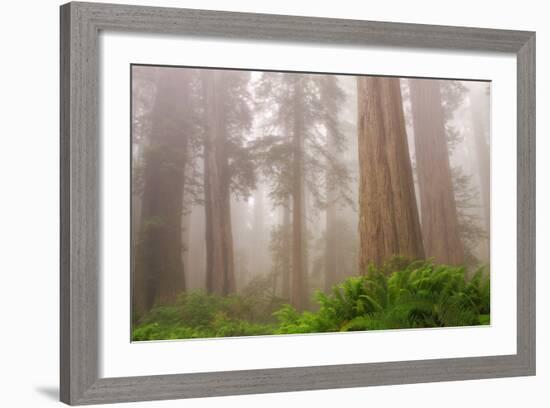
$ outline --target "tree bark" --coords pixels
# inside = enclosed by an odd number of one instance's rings
[[[439,81],[433,80],[409,80],[410,88],[416,158],[416,165],[419,187],[421,211],[421,220],[423,241],[426,257],[434,259],[437,263],[453,265],[464,265],[464,249],[460,234],[449,157],[440,87]]]
[[[234,260],[230,205],[230,179],[226,146],[226,135],[224,123],[224,113],[221,107],[219,91],[222,84],[219,71],[203,71],[203,84],[205,92],[205,106],[206,128],[204,146],[204,182],[206,230],[205,234],[207,255],[206,282],[207,291],[222,295],[232,293],[236,290],[234,271]]]
[[[367,273],[369,263],[380,265],[396,254],[411,259],[420,259],[424,257],[423,247],[406,132],[399,79],[378,77],[358,77],[358,143],[360,170],[359,191],[359,222],[360,244],[359,267],[360,273]]]

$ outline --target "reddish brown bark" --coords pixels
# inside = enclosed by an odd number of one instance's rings
[[[358,87],[358,144],[360,169],[359,192],[359,222],[360,244],[359,267],[360,273],[366,273],[369,263],[380,265],[396,254],[411,259],[420,259],[424,257],[421,232],[414,190],[414,186],[405,125],[399,79],[378,77],[359,77],[357,81]]]

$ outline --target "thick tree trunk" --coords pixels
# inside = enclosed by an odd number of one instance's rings
[[[378,77],[359,77],[357,81],[358,87],[358,143],[360,170],[359,191],[359,226],[360,240],[359,273],[366,273],[370,262],[380,265],[396,254],[411,259],[422,259],[424,255],[421,232],[415,196],[413,178],[406,133],[399,79]]]
[[[224,123],[224,113],[221,108],[219,90],[221,85],[220,73],[216,71],[203,71],[203,84],[205,92],[206,130],[204,146],[204,182],[206,230],[205,234],[207,254],[206,287],[209,292],[224,295],[235,291],[233,242],[231,224],[229,177],[228,160],[226,150],[226,135]]]
[[[144,157],[144,178],[141,214],[142,218],[139,245],[140,259],[137,265],[134,284],[136,313],[141,313],[150,309],[154,304],[174,302],[178,293],[185,290],[184,268],[181,256],[182,237],[181,228],[183,205],[183,188],[188,136],[185,132],[186,98],[188,94],[188,79],[183,71],[174,69],[163,69],[159,71],[157,93],[152,118],[152,129],[151,140]]]
[[[294,307],[300,310],[304,308],[306,304],[306,291],[304,261],[304,224],[303,220],[304,200],[303,194],[304,190],[303,181],[303,132],[304,132],[302,103],[303,93],[301,81],[296,79],[294,85],[294,97],[293,133],[292,147],[293,145],[292,172],[292,252],[292,272],[290,302]]]
[[[438,263],[453,265],[462,265],[464,261],[464,248],[461,240],[451,172],[441,96],[440,85],[437,80],[409,80],[415,144],[416,164],[420,197],[422,234],[426,258],[432,258]]]

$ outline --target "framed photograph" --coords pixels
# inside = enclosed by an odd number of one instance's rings
[[[535,32],[517,31],[73,2],[61,7],[61,401],[73,405],[535,375]]]

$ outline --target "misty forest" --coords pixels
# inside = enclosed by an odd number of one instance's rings
[[[489,243],[490,183],[489,141],[490,137],[490,82],[183,68],[132,65],[132,341],[415,328],[486,325],[490,323]]]

